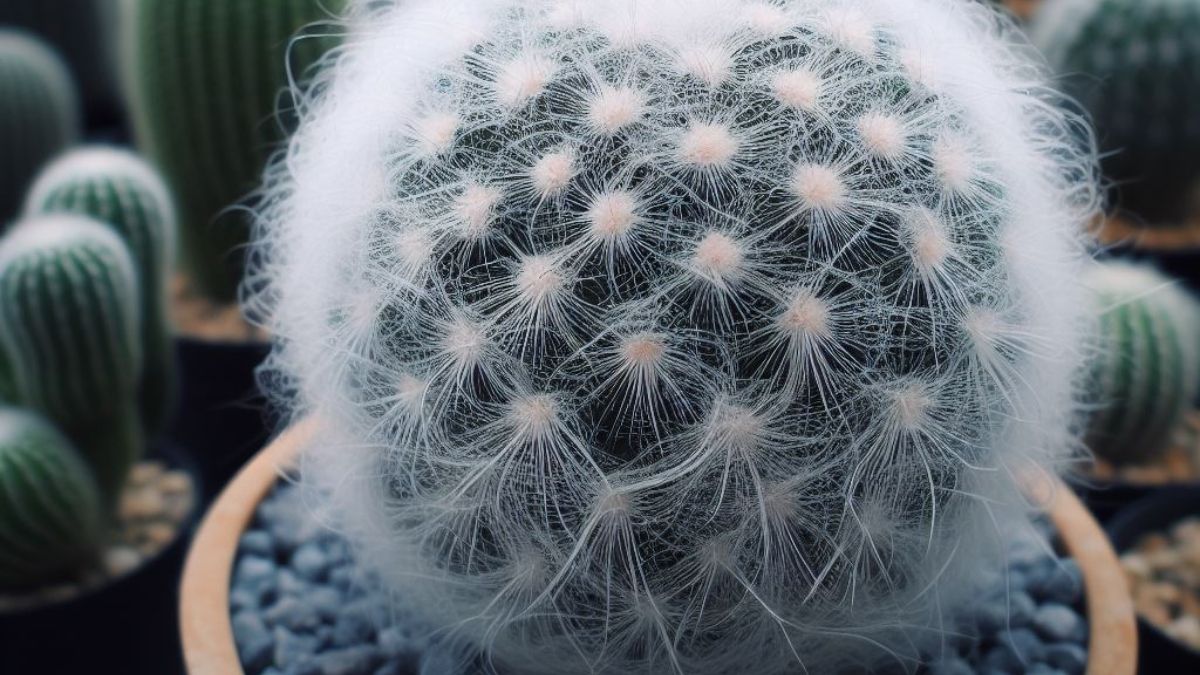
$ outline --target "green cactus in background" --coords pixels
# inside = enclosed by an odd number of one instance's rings
[[[3,0],[0,4],[0,25],[19,27],[44,39],[59,51],[69,65],[81,90],[90,115],[94,113],[104,122],[112,121],[118,115],[120,105],[115,66],[116,20],[116,2],[112,0]]]
[[[129,47],[125,60],[138,143],[162,170],[180,204],[184,261],[201,291],[216,301],[234,301],[241,274],[243,251],[249,235],[249,218],[242,212],[228,208],[257,188],[268,156],[285,135],[276,111],[290,108],[286,94],[292,77],[302,77],[337,41],[327,36],[292,39],[305,27],[330,17],[344,3],[340,0],[206,0],[128,0],[122,20]]]
[[[19,589],[59,580],[85,565],[99,547],[103,524],[100,492],[93,475],[66,439],[38,416],[13,408],[0,408],[0,589]]]
[[[136,273],[126,246],[110,228],[90,219],[72,215],[56,215],[30,219],[18,224],[0,244],[0,347],[12,372],[13,402],[42,413],[74,442],[93,469],[101,489],[110,500],[116,498],[128,472],[142,450],[141,427],[137,412],[136,390],[142,366]]]
[[[76,140],[80,132],[80,120],[77,96],[71,76],[60,58],[49,48],[32,36],[16,31],[0,30],[0,225],[4,225],[20,208],[23,195],[41,165]]]
[[[1200,0],[1048,0],[1036,16],[1031,30],[1034,43],[1044,51],[1070,94],[1079,100],[1094,119],[1102,150],[1108,151],[1104,160],[1105,174],[1118,185],[1117,206],[1152,225],[1174,225],[1200,215],[1200,79]]]
[[[1101,351],[1093,366],[1091,394],[1097,409],[1090,422],[1089,443],[1096,455],[1116,463],[1134,463],[1151,459],[1169,447],[1173,433],[1196,398],[1200,385],[1200,305],[1178,282],[1145,265],[1109,261],[1091,272],[1087,281],[1096,296],[1101,312]]]
[[[167,314],[167,295],[170,271],[173,266],[177,225],[173,202],[162,179],[142,160],[134,154],[114,148],[97,147],[72,151],[48,167],[34,184],[26,205],[26,216],[53,213],[73,213],[91,217],[112,227],[123,238],[133,255],[141,287],[141,337],[145,358],[145,368],[140,389],[142,417],[152,438],[160,434],[169,420],[175,398],[173,347]]]

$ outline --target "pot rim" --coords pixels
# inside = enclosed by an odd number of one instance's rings
[[[247,465],[214,503],[194,539],[185,566],[181,588],[180,621],[185,660],[188,675],[244,675],[233,632],[229,596],[232,574],[240,539],[261,503],[287,468],[293,465],[302,447],[314,434],[317,422],[310,417],[288,428]],[[1058,478],[1047,475],[1031,480],[1030,493],[1045,505],[1066,550],[1078,563],[1083,573],[1089,631],[1087,675],[1136,675],[1137,635],[1134,608],[1127,581],[1116,554],[1103,529],[1073,492]]]

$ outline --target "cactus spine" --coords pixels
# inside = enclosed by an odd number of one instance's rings
[[[69,153],[48,167],[34,184],[26,204],[26,216],[56,213],[73,213],[90,217],[111,227],[120,235],[131,251],[137,270],[141,295],[141,337],[145,358],[145,368],[140,391],[142,417],[152,438],[160,434],[168,421],[175,398],[173,345],[167,317],[167,296],[174,257],[177,224],[173,203],[162,179],[138,157],[129,152],[110,148],[89,148]]]
[[[303,474],[359,545],[363,560],[435,622],[458,630],[511,672],[666,673],[859,672],[889,659],[916,661],[973,591],[971,580],[997,562],[994,522],[1024,522],[1023,500],[1009,478],[1017,466],[1050,467],[1069,446],[1081,315],[1077,235],[1096,205],[1091,148],[1074,146],[1073,122],[1048,101],[988,7],[959,0],[595,0],[399,0],[363,4],[372,14],[319,94],[284,163],[275,166],[254,279],[270,281],[259,301],[280,340],[274,362],[294,411],[318,415],[324,435],[309,448]]]
[[[126,61],[138,143],[163,173],[180,205],[184,261],[201,290],[215,300],[233,301],[239,280],[249,228],[246,213],[228,209],[257,187],[268,155],[282,139],[288,105],[281,95],[289,89],[290,77],[300,78],[335,42],[329,38],[311,36],[291,42],[299,29],[326,18],[341,4],[340,0],[204,0],[132,0],[126,3],[124,19],[129,51]]]
[[[74,442],[94,471],[104,496],[115,500],[131,466],[142,450],[140,421],[137,414],[136,389],[142,366],[135,268],[125,245],[113,231],[102,224],[79,216],[57,215],[25,220],[0,243],[0,343],[13,376],[14,403],[43,414]]]
[[[1098,409],[1090,422],[1089,443],[1096,454],[1114,463],[1148,461],[1168,448],[1186,412],[1191,408],[1200,389],[1200,305],[1180,284],[1148,266],[1110,261],[1089,272],[1088,281],[1101,308],[1100,353],[1093,366],[1091,394]]]
[[[1111,151],[1104,159],[1105,174],[1120,185],[1117,205],[1154,226],[1181,225],[1190,218],[1200,216],[1200,98],[1194,94],[1200,87],[1200,0],[1047,0],[1031,27],[1034,43],[1046,53],[1053,66],[1063,77],[1068,93],[1080,101],[1094,120],[1103,150]]]
[[[0,168],[0,226],[6,226],[11,218],[16,216],[26,190],[43,164],[76,140],[81,130],[77,96],[69,72],[59,57],[39,40],[23,33],[0,29]]]
[[[12,408],[0,408],[0,589],[23,589],[58,580],[84,566],[98,549],[102,534],[102,508],[99,490],[90,470],[67,440],[42,419],[30,413]]]

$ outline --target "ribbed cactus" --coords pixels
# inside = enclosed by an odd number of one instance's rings
[[[119,88],[116,81],[116,10],[119,0],[3,0],[0,4],[0,26],[14,26],[33,33],[51,44],[63,55],[82,91],[84,101],[90,113],[99,114],[99,121],[109,121],[119,110]]]
[[[141,328],[140,332],[146,366],[140,388],[142,417],[152,437],[160,433],[168,421],[175,398],[173,343],[167,317],[167,296],[174,259],[177,224],[173,202],[161,178],[142,160],[132,153],[113,148],[97,147],[73,151],[50,165],[35,182],[26,204],[26,216],[56,213],[73,213],[93,218],[113,228],[122,238],[132,253],[139,280]]]
[[[125,66],[139,145],[161,169],[179,202],[183,259],[201,290],[214,300],[233,301],[239,280],[250,226],[245,211],[230,208],[258,187],[267,158],[283,138],[291,106],[287,93],[293,78],[298,79],[337,42],[317,26],[301,39],[292,40],[306,26],[329,18],[344,0],[127,0],[123,9],[124,34],[129,44]]]
[[[1103,150],[1109,151],[1104,160],[1104,170],[1120,191],[1117,205],[1152,225],[1181,225],[1190,217],[1200,217],[1200,98],[1194,93],[1200,89],[1200,0],[1046,0],[1031,28],[1034,42],[1046,53],[1070,94],[1078,99],[1094,119]]]
[[[82,568],[99,548],[103,525],[100,493],[90,470],[67,440],[43,420],[35,415],[14,408],[0,408],[0,589],[22,589],[57,580]]]
[[[107,226],[80,216],[56,215],[25,220],[0,243],[0,347],[13,374],[13,403],[42,413],[73,441],[93,469],[103,494],[114,500],[124,482],[128,470],[142,451],[141,430],[137,412],[136,389],[143,363],[138,328],[138,293],[135,268],[124,242]]]
[[[1101,311],[1100,352],[1094,360],[1090,394],[1097,409],[1090,422],[1089,443],[1095,453],[1111,462],[1124,463],[1150,460],[1167,449],[1184,416],[1195,402],[1200,385],[1200,305],[1177,280],[1170,279],[1149,266],[1109,261],[1089,273],[1087,280]]]
[[[6,226],[19,210],[26,190],[43,164],[76,140],[79,134],[80,120],[77,96],[69,73],[60,58],[40,41],[24,33],[0,29],[0,228]]]
[[[313,414],[322,432],[307,453],[303,471],[382,579],[436,622],[472,640],[507,672],[718,673],[854,672],[890,659],[909,665],[937,640],[984,571],[998,564],[996,524],[1025,518],[1014,475],[1061,458],[1069,439],[1082,303],[1076,237],[1095,205],[1092,155],[1021,57],[1007,48],[1001,20],[985,5],[957,0],[590,0],[398,0],[363,4],[367,15],[273,177],[253,284],[278,342],[274,378],[297,414]]]

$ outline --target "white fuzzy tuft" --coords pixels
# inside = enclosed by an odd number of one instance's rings
[[[633,88],[617,88],[606,86],[589,102],[588,120],[594,128],[604,134],[611,135],[638,121],[643,114],[645,103],[643,95]]]
[[[739,150],[739,144],[729,128],[718,124],[699,124],[691,127],[684,135],[679,146],[679,156],[682,161],[699,168],[726,168]]]
[[[821,81],[817,75],[805,69],[780,72],[775,75],[773,81],[773,90],[776,97],[785,104],[797,109],[811,112],[816,110],[821,94]]]
[[[806,164],[797,168],[792,178],[792,190],[806,208],[835,212],[843,208],[847,198],[847,188],[842,178],[836,170],[829,167],[812,164]]]

